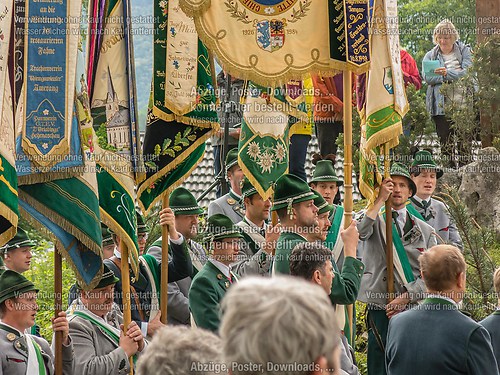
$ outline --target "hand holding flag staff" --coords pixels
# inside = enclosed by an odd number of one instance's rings
[[[368,206],[372,205],[378,195],[379,186],[382,182],[379,156],[383,155],[384,165],[384,178],[390,178],[390,149],[396,147],[399,143],[399,137],[402,133],[402,118],[408,110],[408,104],[404,88],[403,76],[401,68],[399,38],[397,19],[397,0],[377,0],[370,2],[371,26],[372,33],[370,43],[372,54],[371,70],[365,75],[358,77],[357,88],[357,104],[361,119],[360,172],[360,191],[368,199]],[[392,217],[386,214],[386,248],[388,293],[390,302],[394,293],[394,272],[392,230]],[[385,205],[385,212],[392,212],[388,199]]]

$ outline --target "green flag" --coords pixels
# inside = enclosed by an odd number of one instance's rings
[[[248,82],[239,144],[238,161],[240,166],[251,183],[264,200],[268,199],[272,194],[274,182],[288,170],[288,141],[289,119],[288,113],[299,113],[296,109],[289,106],[285,99],[285,95],[278,89],[274,90],[260,86],[252,82]]]
[[[148,212],[153,205],[185,180],[203,157],[205,149],[205,142],[218,127],[212,60],[206,47],[198,39],[193,21],[180,10],[178,0],[155,2],[154,9],[155,28],[153,50],[154,59],[152,88],[148,112],[146,132],[143,147],[147,179],[140,184],[137,192],[139,204],[144,212]]]

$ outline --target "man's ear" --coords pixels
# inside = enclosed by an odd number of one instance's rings
[[[246,196],[243,201],[245,206],[250,205],[251,202],[250,197],[248,197]]]
[[[315,283],[319,285],[321,285],[321,274],[320,270],[316,270],[313,272],[312,281]]]
[[[13,299],[10,298],[5,301],[5,306],[8,311],[12,311],[15,310],[14,302]]]
[[[325,356],[320,356],[314,363],[314,368],[312,372],[311,371],[311,375],[322,375],[329,374],[330,372],[328,368],[328,362]]]
[[[457,286],[460,288],[465,288],[466,281],[465,272],[460,272],[457,278]]]

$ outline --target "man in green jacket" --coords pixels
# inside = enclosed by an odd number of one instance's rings
[[[210,216],[207,222],[207,238],[213,251],[211,256],[205,265],[201,270],[193,279],[189,293],[189,305],[195,324],[199,327],[215,332],[217,332],[220,323],[219,308],[220,303],[231,284],[237,281],[236,277],[230,270],[230,264],[234,262],[239,251],[240,247],[240,242],[243,237],[238,229],[228,217],[222,214],[216,214]]]
[[[277,211],[282,227],[282,231],[276,245],[276,255],[272,272],[290,274],[289,260],[290,254],[297,244],[307,242],[308,235],[315,231],[318,224],[318,209],[314,204],[315,194],[305,181],[293,175],[285,174],[277,180],[275,189],[273,210]],[[352,256],[346,256],[341,274],[335,272],[330,298],[333,304],[353,304],[357,297],[364,268],[362,263]]]

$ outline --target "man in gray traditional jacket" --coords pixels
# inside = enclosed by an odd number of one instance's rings
[[[416,153],[410,169],[411,177],[416,186],[417,191],[414,196],[410,198],[411,205],[407,207],[410,212],[416,216],[420,215],[422,219],[434,228],[438,238],[438,242],[453,244],[463,251],[463,246],[461,238],[455,223],[446,205],[441,201],[434,198],[433,195],[437,184],[437,180],[443,175],[443,171],[437,166],[429,151],[423,150]]]
[[[37,290],[33,283],[17,272],[10,270],[0,272],[0,375],[9,375],[54,374],[54,356],[53,351],[45,339],[25,333],[34,323],[36,313],[38,309],[37,300]],[[73,374],[75,363],[73,355],[73,342],[69,335],[68,321],[64,312],[60,312],[58,317],[54,319],[52,325],[54,332],[62,331],[62,342],[63,374],[68,375]]]
[[[266,223],[269,217],[271,205],[270,199],[264,200],[257,191],[251,184],[249,180],[245,178],[243,182],[242,190],[242,194],[245,207],[245,217],[236,225],[241,231],[244,238],[240,247],[236,262],[231,265],[232,271],[239,276],[253,275],[270,276],[270,268],[272,260],[272,252],[274,249],[276,241],[280,234],[281,225],[277,224],[274,228]]]
[[[75,375],[102,375],[129,374],[131,370],[129,356],[135,358],[145,347],[147,343],[142,334],[141,330],[135,321],[131,322],[123,334],[123,316],[118,307],[113,301],[114,285],[120,280],[104,265],[103,276],[96,288],[90,291],[81,290],[79,298],[73,301],[68,310],[69,322],[69,330],[72,337],[75,350]]]
[[[215,214],[223,214],[231,219],[234,224],[235,224],[242,220],[245,214],[241,194],[241,182],[244,176],[242,169],[238,164],[238,149],[231,149],[226,156],[226,177],[230,184],[230,191],[226,194],[210,203],[208,209],[208,217],[209,217]]]
[[[388,324],[391,317],[407,308],[410,304],[422,299],[425,289],[420,273],[418,258],[422,252],[437,244],[433,228],[425,222],[410,214],[406,207],[407,199],[416,192],[416,188],[408,172],[407,168],[400,164],[394,162],[390,171],[390,178],[383,181],[377,198],[371,208],[367,210],[358,227],[360,240],[363,241],[361,254],[365,269],[362,277],[358,300],[368,304],[368,312],[367,319],[369,327],[368,334],[368,371],[370,375],[385,375],[384,355]],[[393,224],[394,284],[395,295],[388,295],[385,226],[385,212],[381,211],[388,198],[392,209]]]

